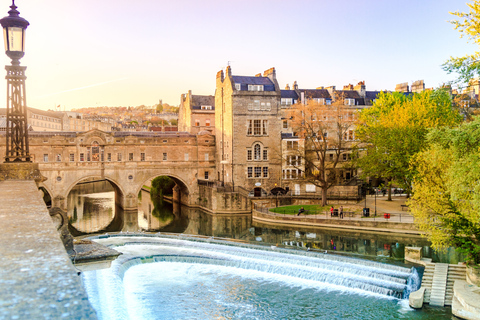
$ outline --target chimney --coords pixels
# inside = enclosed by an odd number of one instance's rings
[[[345,86],[344,85],[343,90],[354,90],[354,88],[352,84],[349,84]]]
[[[358,92],[360,96],[365,97],[366,95],[366,90],[365,81],[360,81],[354,88],[354,90]]]
[[[332,96],[333,98],[333,93],[335,90],[336,86],[330,86],[326,88],[328,91],[331,97]]]
[[[264,77],[268,77],[272,79],[272,80],[276,78],[276,75],[275,68],[273,67],[269,69],[264,71]]]
[[[229,77],[232,75],[231,71],[231,67],[229,66],[227,66],[226,71],[226,76]]]
[[[275,88],[275,91],[279,92],[280,90],[280,88],[277,81],[276,76],[276,72],[274,67],[273,67],[265,71],[264,72],[264,77],[268,77],[273,83]]]
[[[219,70],[221,71],[218,71],[216,77],[218,81],[220,79],[221,82],[225,81],[224,80],[224,74],[223,70]]]
[[[400,92],[409,92],[409,87],[407,82],[403,83],[401,83],[396,85],[395,90],[395,91]]]
[[[411,91],[417,93],[423,92],[425,89],[425,87],[424,80],[413,81],[411,88]]]
[[[286,84],[285,90],[290,90],[290,88],[289,84]]]
[[[297,81],[294,81],[293,86],[293,90],[298,90],[298,86]]]
[[[256,77],[261,77],[262,75],[263,74],[259,73],[254,76]]]
[[[324,88],[324,86],[320,86],[320,87],[315,88],[318,90],[323,90]]]

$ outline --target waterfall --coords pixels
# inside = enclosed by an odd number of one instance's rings
[[[295,250],[246,244],[240,244],[203,238],[185,239],[171,236],[149,237],[114,237],[120,245],[114,248],[124,253],[112,267],[121,280],[128,269],[138,264],[151,263],[178,262],[188,264],[198,264],[215,265],[246,270],[246,276],[249,270],[293,279],[331,285],[340,290],[361,292],[400,299],[407,299],[410,292],[417,290],[419,283],[419,278],[415,268],[408,268],[366,260],[323,253],[300,251]]]

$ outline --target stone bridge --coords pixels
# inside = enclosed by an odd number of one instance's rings
[[[46,179],[39,184],[40,189],[50,195],[53,207],[67,208],[67,197],[72,188],[80,182],[91,180],[108,180],[116,191],[116,204],[127,210],[136,210],[138,205],[137,197],[143,185],[147,185],[157,176],[169,176],[177,183],[174,189],[174,200],[189,206],[196,206],[199,202],[198,179],[203,180],[213,179],[215,171],[215,141],[213,136],[205,132],[194,135],[180,132],[164,133],[136,132],[115,132],[109,133],[97,130],[79,133],[71,132],[29,132],[30,153],[34,163],[38,163],[40,172]],[[5,154],[5,134],[0,136],[0,156],[3,160]]]

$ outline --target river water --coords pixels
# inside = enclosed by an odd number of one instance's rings
[[[425,239],[415,236],[291,227],[273,227],[252,222],[250,214],[212,214],[166,202],[151,201],[149,192],[143,190],[139,196],[139,212],[125,212],[114,206],[114,191],[107,181],[78,185],[70,194],[68,200],[68,214],[72,229],[78,235],[120,231],[124,233],[137,232],[159,232],[233,239],[259,247],[240,249],[218,244],[203,244],[192,249],[192,242],[178,244],[163,240],[159,243],[145,244],[146,239],[110,240],[105,243],[124,253],[109,269],[84,272],[83,279],[91,302],[101,319],[359,319],[395,318],[400,319],[448,319],[452,318],[450,308],[423,308],[421,312],[411,309],[402,293],[391,293],[391,286],[416,286],[406,284],[422,274],[422,270],[403,264],[405,246],[423,247],[424,255],[438,261],[455,263],[461,260],[453,249],[441,255],[434,253]],[[307,263],[291,252],[320,255]],[[340,266],[324,265],[325,256],[341,259]],[[378,284],[378,277],[383,274],[400,278]],[[287,250],[287,259],[280,253],[265,252],[261,250]],[[360,279],[368,285],[354,284]],[[369,289],[372,284],[381,289]]]

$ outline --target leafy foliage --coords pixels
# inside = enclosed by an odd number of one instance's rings
[[[459,113],[453,110],[450,96],[444,89],[433,91],[426,91],[409,95],[397,92],[389,93],[380,93],[371,108],[362,109],[358,117],[356,135],[360,142],[358,146],[362,151],[362,156],[358,157],[357,164],[362,170],[363,177],[374,177],[383,178],[391,183],[395,183],[410,193],[412,181],[416,168],[409,165],[411,158],[418,152],[424,149],[426,145],[425,137],[429,129],[445,126],[452,126],[462,121]]]
[[[450,21],[454,26],[455,29],[459,31],[462,37],[467,37],[472,42],[480,46],[480,0],[475,0],[471,3],[467,3],[470,9],[469,13],[459,12],[453,12],[452,15],[457,16],[459,20]],[[449,73],[455,72],[458,73],[458,78],[455,82],[462,83],[468,83],[471,79],[480,75],[480,52],[474,52],[476,53],[466,55],[462,57],[452,57],[443,64],[443,69]]]
[[[429,147],[415,156],[412,162],[418,172],[414,182],[414,195],[409,205],[415,217],[416,223],[421,230],[425,231],[434,248],[441,249],[453,245],[466,255],[468,262],[472,264],[480,264],[480,168],[478,164],[480,160],[480,116],[469,122],[455,128],[443,128],[432,130],[427,137]]]

